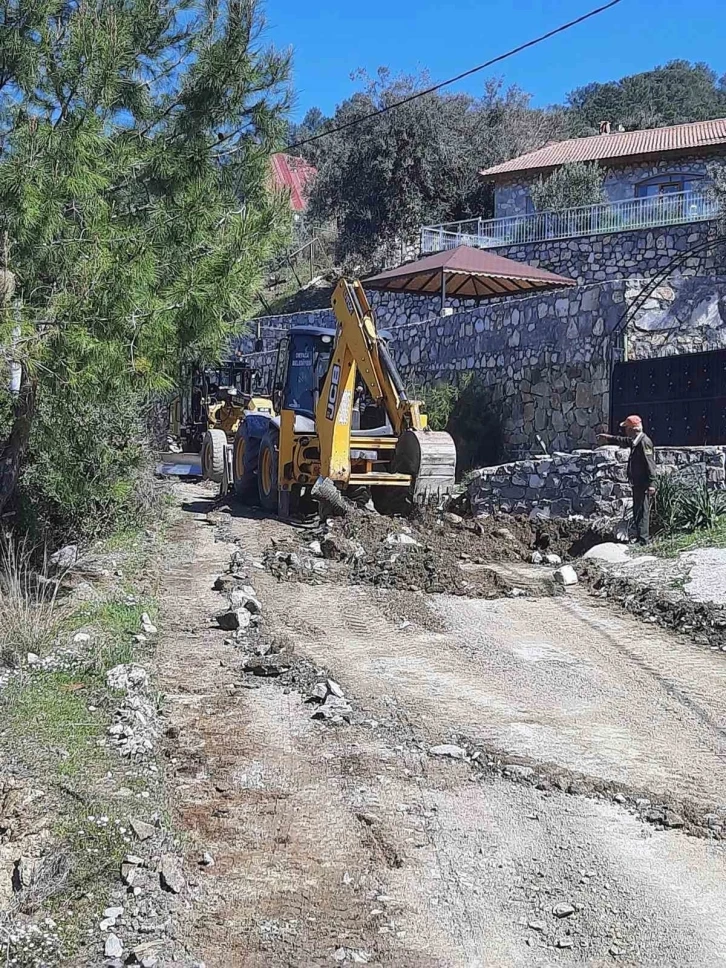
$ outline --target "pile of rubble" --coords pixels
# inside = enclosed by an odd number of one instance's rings
[[[496,562],[532,562],[558,566],[572,551],[588,545],[590,525],[583,521],[533,521],[505,516],[490,516],[474,520],[448,511],[421,510],[410,519],[390,518],[366,510],[352,509],[346,516],[329,520],[310,536],[303,538],[299,535],[283,541],[273,541],[266,553],[264,563],[268,570],[280,580],[318,583],[343,581],[416,592],[441,593],[483,598],[497,598],[513,593],[512,584],[489,564]]]

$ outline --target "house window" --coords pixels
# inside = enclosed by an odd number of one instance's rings
[[[635,186],[635,194],[636,198],[656,197],[669,194],[698,190],[702,186],[703,176],[698,174],[684,173],[678,173],[670,174],[666,173],[647,180]]]

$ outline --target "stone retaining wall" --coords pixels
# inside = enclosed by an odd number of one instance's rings
[[[689,224],[607,234],[586,236],[568,240],[551,240],[502,246],[489,250],[495,254],[549,270],[577,281],[581,285],[587,283],[641,276],[649,278],[667,268],[675,258],[715,236],[715,223],[709,221]],[[684,276],[704,274],[716,270],[720,252],[709,248],[704,252],[698,252],[686,257],[679,271]]]
[[[627,479],[628,450],[615,447],[602,447],[595,450],[581,450],[570,453],[560,453],[484,468],[475,472],[468,485],[468,494],[475,514],[485,514],[500,511],[544,517],[620,515],[632,504],[632,491]],[[722,489],[726,486],[726,447],[695,447],[691,448],[656,448],[656,461],[659,474],[687,474],[692,482],[705,479],[711,487]]]

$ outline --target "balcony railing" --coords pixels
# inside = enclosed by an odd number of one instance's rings
[[[719,206],[716,199],[707,194],[695,191],[688,191],[566,209],[489,220],[477,219],[426,227],[421,230],[421,248],[424,253],[436,252],[463,244],[486,249],[506,245],[563,239],[703,221],[719,216]]]

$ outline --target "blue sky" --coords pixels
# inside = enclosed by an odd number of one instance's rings
[[[594,0],[386,0],[267,0],[268,38],[280,47],[293,47],[296,102],[294,117],[298,121],[312,105],[331,113],[336,104],[358,88],[348,76],[359,67],[373,73],[382,64],[396,71],[415,72],[426,67],[436,81],[452,76],[600,4]],[[720,75],[726,73],[726,22],[722,0],[622,0],[622,4],[558,37],[499,65],[492,73],[531,92],[538,106],[562,100],[567,92],[590,81],[608,81],[678,58],[709,63]],[[478,94],[481,88],[484,72],[452,88]]]

